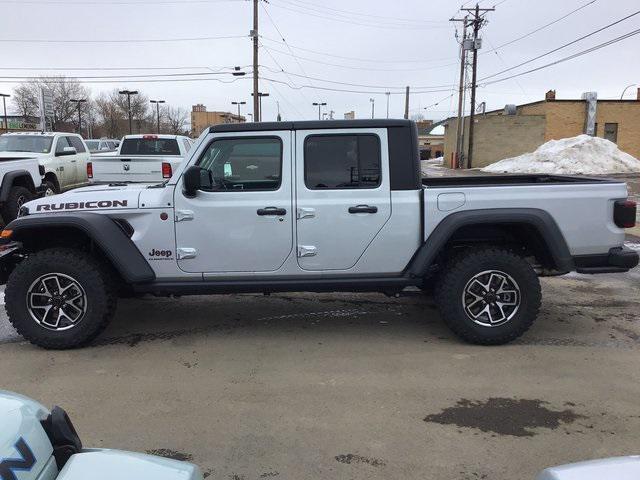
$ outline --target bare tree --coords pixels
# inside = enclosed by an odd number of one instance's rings
[[[40,94],[42,88],[46,88],[52,93],[53,101],[53,125],[54,129],[61,129],[67,124],[73,124],[77,115],[77,107],[75,103],[71,102],[72,99],[89,99],[90,95],[89,89],[81,84],[77,79],[60,76],[53,77],[41,77],[36,80],[28,82],[24,82],[14,89],[14,104],[21,114],[29,116],[34,116],[38,115]]]
[[[102,93],[96,100],[96,109],[98,120],[102,133],[111,138],[119,138],[125,131],[126,112],[118,105],[119,95],[117,90],[107,93]]]
[[[188,112],[184,109],[180,107],[174,107],[168,106],[165,110],[164,116],[166,120],[164,129],[169,131],[167,133],[178,135],[184,134],[186,128],[188,117]]]

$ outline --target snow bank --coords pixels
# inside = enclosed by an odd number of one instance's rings
[[[496,173],[535,173],[558,174],[578,174],[593,175],[617,173],[640,173],[640,161],[628,154],[619,150],[615,144],[605,139],[586,135],[558,140],[552,140],[542,145],[534,152],[511,158],[505,159],[484,168],[481,171]]]

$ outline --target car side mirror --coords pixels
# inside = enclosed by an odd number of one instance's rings
[[[191,198],[195,197],[198,190],[203,189],[211,189],[213,184],[211,172],[198,166],[189,166],[183,175],[183,192],[185,196]]]
[[[64,147],[62,151],[60,152],[56,152],[56,156],[66,156],[73,155],[77,154],[77,151],[75,147]]]

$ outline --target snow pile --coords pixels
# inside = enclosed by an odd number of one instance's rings
[[[585,135],[575,137],[549,141],[541,146],[534,152],[511,158],[505,159],[484,168],[481,171],[496,173],[534,173],[557,174],[576,174],[595,175],[617,173],[640,173],[640,161],[628,154],[619,150],[616,144],[602,138]]]
[[[444,160],[443,156],[431,159],[425,160],[421,160],[421,171],[423,176],[427,176],[430,169],[439,168],[443,167]]]

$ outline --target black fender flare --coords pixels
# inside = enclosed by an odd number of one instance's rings
[[[537,230],[545,242],[557,270],[567,272],[574,270],[574,262],[564,237],[553,217],[544,210],[532,208],[510,208],[506,209],[496,209],[468,210],[451,214],[439,223],[431,234],[418,250],[405,269],[406,274],[415,277],[423,277],[439,253],[456,231],[465,226],[482,224],[487,225],[503,225],[508,224],[529,225]]]
[[[9,193],[13,185],[15,180],[19,178],[25,177],[27,181],[27,186],[31,191],[33,193],[37,192],[34,184],[33,179],[28,171],[24,170],[15,170],[8,173],[4,175],[0,189],[0,202],[4,203],[8,200]]]
[[[78,229],[87,235],[105,254],[110,262],[127,283],[143,283],[155,281],[155,273],[137,247],[116,222],[107,215],[87,212],[76,212],[74,213],[58,213],[47,215],[31,215],[17,218],[4,228],[13,232],[10,240],[19,242],[35,230],[60,227]]]

